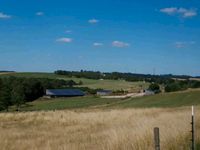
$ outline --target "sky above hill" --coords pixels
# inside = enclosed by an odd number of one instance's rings
[[[44,71],[50,72],[58,69],[69,70],[89,70],[129,72],[138,73],[147,73],[166,74],[170,73],[175,74],[200,75],[200,0],[98,0],[28,0],[0,0],[0,70],[29,71]]]

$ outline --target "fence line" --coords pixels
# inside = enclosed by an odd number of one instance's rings
[[[195,119],[194,106],[192,106],[192,110],[191,121],[191,150],[195,150]],[[159,129],[160,128],[156,127],[154,129],[154,138],[155,150],[160,150],[160,140]]]

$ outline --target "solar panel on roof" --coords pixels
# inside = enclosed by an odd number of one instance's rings
[[[51,96],[84,96],[85,95],[84,92],[78,89],[47,89],[46,91],[46,95]]]

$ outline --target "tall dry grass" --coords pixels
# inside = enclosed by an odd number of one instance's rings
[[[180,108],[178,110],[172,109],[133,109],[111,110],[90,110],[68,111],[31,112],[21,113],[4,113],[0,114],[0,149],[3,150],[77,150],[143,150],[153,150],[153,127],[160,127],[161,141],[161,146],[163,150],[188,150],[190,141],[190,107]],[[198,129],[200,128],[199,119],[196,120]],[[196,111],[197,116],[200,116],[200,111]]]

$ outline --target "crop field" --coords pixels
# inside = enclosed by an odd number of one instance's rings
[[[96,80],[92,79],[78,78],[73,78],[75,77],[70,78],[62,75],[57,75],[53,73],[10,73],[8,74],[0,74],[1,77],[9,76],[22,77],[40,78],[58,79],[71,80],[73,80],[78,83],[80,81],[84,82],[83,83],[82,87],[88,87],[94,89],[100,88],[104,89],[113,90],[121,90],[121,89],[134,91],[138,91],[141,89],[141,85],[143,88],[147,88],[149,85],[149,83],[139,82],[129,82],[122,80]]]
[[[70,150],[123,150],[153,150],[153,127],[160,127],[161,148],[164,150],[188,150],[190,146],[190,107],[182,107],[180,108],[170,108],[127,109],[108,109],[104,110],[100,109],[94,109],[90,110],[86,109],[76,110],[50,111],[46,111],[19,113],[0,113],[0,140],[1,150],[47,150],[63,149]],[[196,129],[197,141],[199,141],[200,115],[199,107],[196,107]]]

